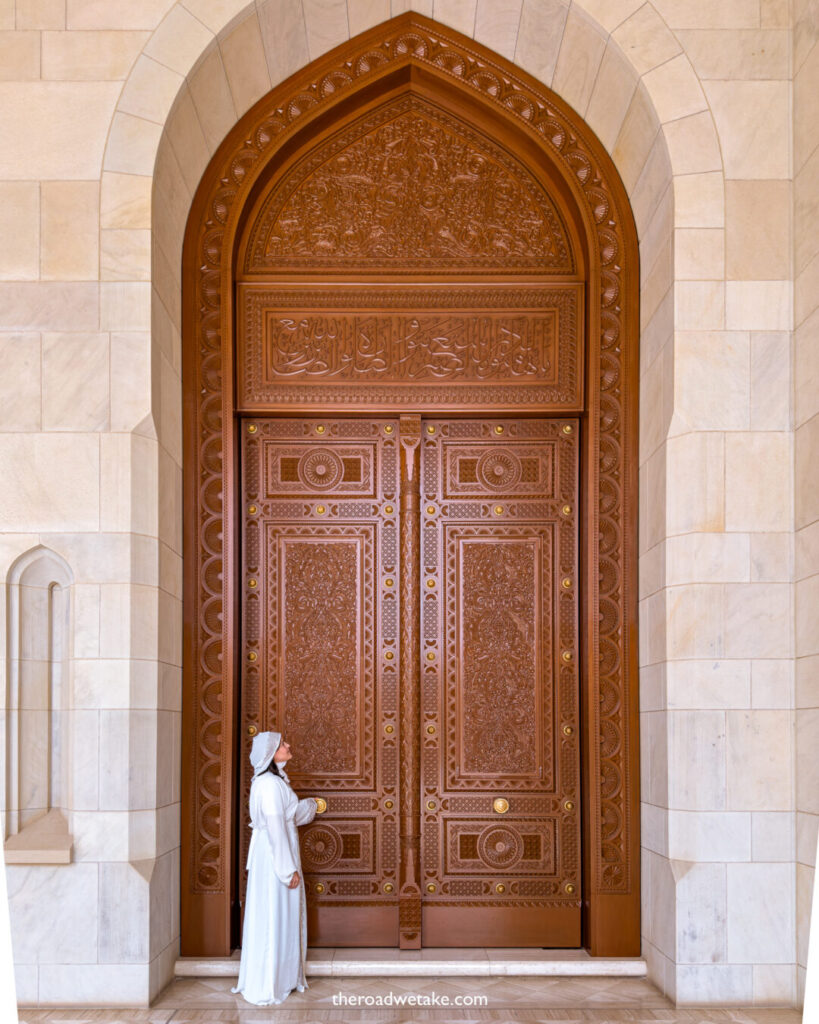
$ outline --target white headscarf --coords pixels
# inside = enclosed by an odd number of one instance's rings
[[[250,762],[253,766],[253,777],[256,778],[266,772],[279,745],[282,741],[282,732],[257,732],[253,739],[253,744],[250,751]],[[285,762],[276,761],[275,765],[278,772],[286,782],[290,782],[285,767]]]
[[[254,779],[265,772],[269,766],[281,742],[282,735],[277,732],[264,732],[254,735],[250,757],[251,763],[254,769]]]

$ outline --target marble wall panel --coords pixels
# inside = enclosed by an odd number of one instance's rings
[[[98,925],[98,864],[73,863],[54,867],[43,865],[30,866],[10,865],[6,867],[9,913],[15,959],[22,963],[75,965],[95,963],[97,958]],[[43,913],[44,907],[60,907],[60,914]]]

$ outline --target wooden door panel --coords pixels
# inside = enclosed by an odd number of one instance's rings
[[[422,550],[423,632],[422,829],[423,841],[423,941],[425,945],[580,945],[580,797],[577,581],[578,425],[576,419],[513,421],[432,421],[425,424],[422,463],[424,518]]]
[[[291,779],[299,795],[324,796],[328,810],[300,831],[302,860],[307,888],[311,945],[394,945],[397,941],[398,804],[397,773],[398,642],[396,421],[260,419],[242,422],[244,523],[243,552],[242,804],[245,824],[252,771],[248,758],[254,732],[269,729],[283,732],[294,748]],[[241,864],[246,860],[249,829],[241,834]]]

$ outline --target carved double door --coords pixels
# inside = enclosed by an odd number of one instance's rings
[[[241,783],[244,815],[251,778],[248,755],[255,731],[282,730],[294,749],[290,778],[299,794],[319,797],[322,813],[300,833],[312,945],[441,946],[575,946],[580,944],[581,869],[578,605],[578,421],[573,419],[427,419],[415,416],[242,419],[242,586]],[[244,866],[249,832],[244,819],[239,863]]]

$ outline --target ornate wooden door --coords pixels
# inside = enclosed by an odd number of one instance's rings
[[[580,798],[578,648],[578,421],[571,419],[545,420],[426,421],[421,460],[423,496],[422,585],[422,790],[423,944],[434,946],[576,946],[580,944]]]
[[[577,655],[577,424],[576,420],[444,421],[403,419],[256,419],[243,421],[243,494],[246,509],[243,548],[243,725],[247,750],[256,731],[272,727],[285,733],[295,752],[291,777],[299,794],[321,796],[327,807],[301,834],[302,856],[309,897],[312,945],[398,944],[435,946],[580,944],[579,773]],[[245,816],[252,773],[246,756],[242,763]],[[243,829],[242,864],[250,835]]]
[[[249,840],[247,809],[252,770],[248,758],[253,734],[268,728],[283,732],[294,749],[290,779],[300,796],[322,796],[327,809],[301,832],[302,863],[309,895],[309,931],[311,945],[398,945],[397,721],[398,666],[397,420],[323,420],[261,418],[242,421],[244,528],[243,544],[242,815],[240,862],[244,868]],[[246,876],[242,870],[240,886],[243,902]]]

